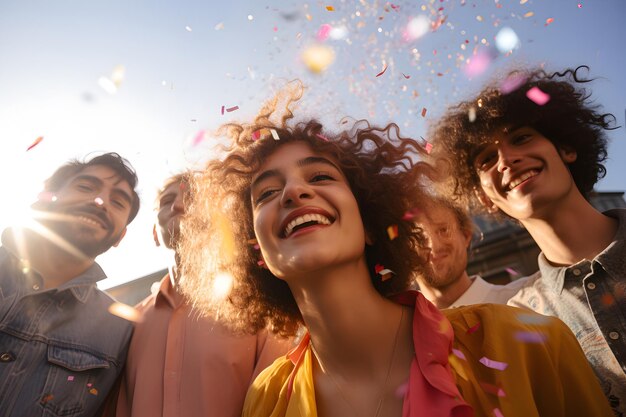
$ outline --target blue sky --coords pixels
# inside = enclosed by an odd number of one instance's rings
[[[333,130],[342,115],[368,119],[377,124],[397,121],[406,136],[424,136],[428,125],[450,105],[475,93],[493,73],[518,65],[539,66],[554,70],[586,64],[591,67],[593,97],[624,126],[626,107],[626,59],[624,51],[626,4],[623,0],[457,0],[292,2],[288,1],[112,1],[104,2],[0,0],[0,176],[5,194],[0,212],[0,227],[5,227],[34,200],[42,182],[60,163],[96,151],[116,151],[129,159],[139,172],[143,208],[122,244],[98,259],[111,278],[102,283],[105,288],[165,267],[168,256],[155,249],[151,237],[154,192],[166,177],[210,157],[215,140],[208,133],[200,144],[193,146],[199,132],[213,130],[225,121],[249,118],[272,91],[291,79],[300,78],[308,88],[300,114],[315,115]],[[470,79],[462,70],[469,59],[495,45],[494,37],[504,27],[512,28],[519,38],[519,48],[495,58],[485,72]],[[610,133],[608,175],[596,188],[607,191],[625,190],[626,133],[624,127]],[[313,73],[302,63],[301,54],[316,43],[333,50],[335,59],[323,73]],[[409,22],[419,16],[426,17],[432,26],[422,37],[409,41],[402,38]],[[114,68],[123,66],[123,76],[114,95],[98,84],[102,77],[111,79]],[[322,42],[316,39],[322,24],[335,29],[335,35]],[[41,135],[44,140],[27,153],[26,148]],[[221,107],[240,109],[221,114]]]

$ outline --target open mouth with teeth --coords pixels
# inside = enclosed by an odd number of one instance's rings
[[[507,191],[511,191],[512,190],[529,179],[538,175],[540,171],[538,170],[533,169],[533,170],[528,171],[513,180],[508,184]]]
[[[99,227],[106,230],[107,226],[99,220],[81,214],[77,214],[75,217],[81,222],[95,227]]]
[[[288,237],[297,231],[310,227],[320,225],[331,225],[335,220],[320,214],[315,213],[305,214],[306,215],[299,216],[290,221],[282,232],[282,237],[286,238]]]

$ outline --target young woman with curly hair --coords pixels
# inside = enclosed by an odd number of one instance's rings
[[[454,196],[492,213],[502,213],[520,222],[528,231],[542,251],[538,258],[539,270],[510,301],[510,305],[526,307],[543,314],[559,317],[569,326],[577,337],[600,381],[603,389],[617,415],[626,415],[626,267],[626,210],[621,209],[599,212],[586,200],[595,183],[606,174],[603,164],[607,156],[605,131],[615,128],[613,115],[601,112],[600,107],[591,101],[591,94],[586,87],[590,81],[581,74],[588,67],[580,67],[549,75],[544,70],[511,72],[504,83],[496,80],[472,99],[452,107],[432,129],[433,157],[448,159]],[[519,85],[517,89],[509,92],[511,81]]]
[[[270,324],[278,333],[293,334],[301,324],[307,331],[297,348],[261,373],[249,390],[243,416],[457,416],[487,415],[524,416],[611,415],[597,384],[588,382],[593,373],[587,365],[573,335],[556,319],[544,318],[504,306],[489,305],[461,308],[442,314],[418,292],[407,292],[413,273],[424,264],[418,253],[424,241],[420,230],[410,221],[416,207],[427,197],[422,184],[432,169],[417,160],[424,152],[418,142],[401,136],[396,125],[378,128],[361,121],[341,133],[328,132],[315,120],[292,123],[291,111],[276,124],[269,120],[278,103],[274,100],[252,124],[226,126],[234,142],[223,160],[210,162],[194,187],[196,205],[190,208],[183,228],[185,265],[195,265],[184,272],[187,291],[199,307],[221,314],[224,318],[251,332]],[[227,273],[233,277],[232,291],[221,301],[211,294],[216,282]],[[520,334],[533,335],[544,342],[525,344],[514,339]]]

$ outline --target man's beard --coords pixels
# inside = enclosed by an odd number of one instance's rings
[[[445,270],[437,270],[437,267],[429,263],[422,269],[422,276],[428,285],[434,288],[444,288],[456,282],[458,278],[462,275],[463,270],[462,269],[458,271],[453,267],[446,267]]]

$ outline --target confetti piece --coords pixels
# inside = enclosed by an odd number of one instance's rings
[[[326,10],[329,11],[335,11],[334,7],[332,6],[326,6]]]
[[[581,3],[578,3],[577,7],[580,8],[582,8],[583,7]]]
[[[430,154],[433,148],[433,146],[430,142],[426,142],[424,148],[427,154]]]
[[[502,388],[495,385],[482,382],[478,382],[483,390],[488,393],[500,397],[505,397],[506,395],[503,389]]]
[[[462,351],[461,351],[457,349],[453,348],[452,351],[454,355],[460,359],[465,360],[466,360],[466,358]]]
[[[525,13],[523,17],[528,18],[534,16],[534,12],[530,11],[531,12],[527,12],[526,15]]]
[[[185,26],[186,31],[191,32],[192,32],[192,28],[189,26]]]
[[[274,140],[278,140],[280,139],[276,130],[274,129],[270,129],[271,134]]]
[[[218,23],[214,28],[214,30],[218,31],[224,29],[224,23],[222,22]]]
[[[316,138],[317,137],[327,142],[331,141],[328,138],[323,135],[319,134],[316,134]]]
[[[542,106],[549,102],[550,98],[549,94],[543,92],[542,90],[535,86],[528,90],[526,94],[527,98],[528,98],[535,103],[540,106]]]
[[[97,396],[98,394],[98,390],[94,388],[91,388],[89,391],[90,394],[95,395]]]
[[[221,106],[221,115],[224,115],[224,112],[225,106]]]
[[[398,226],[394,224],[395,225],[391,225],[387,228],[387,232],[390,240],[393,240],[398,237]]]
[[[384,74],[386,71],[388,67],[386,64],[385,66],[381,72],[376,75],[376,77],[378,77]]]
[[[250,22],[251,21],[254,19],[254,16],[252,15],[248,15],[247,18]]]
[[[262,267],[266,265],[265,264],[264,260],[259,260],[258,262],[257,260],[257,265]]]
[[[521,5],[525,4],[528,0],[520,0],[520,5]]]
[[[463,72],[470,78],[483,74],[488,68],[492,61],[492,55],[483,49],[474,56],[466,61],[466,64],[463,68]]]
[[[74,381],[74,376],[71,376],[71,375],[67,377],[67,381]]]
[[[228,108],[227,107],[226,112],[232,112],[237,110],[240,108],[237,106],[233,106],[233,107]]]
[[[43,405],[47,403],[53,399],[55,397],[51,394],[47,394],[43,396],[40,402]]]
[[[415,218],[419,215],[419,209],[417,208],[412,208],[404,213],[402,220],[409,221],[407,220],[411,220]]]
[[[375,270],[376,274],[380,275],[382,279],[383,282],[391,278],[394,273],[394,272],[390,270],[379,264],[375,264]]]
[[[338,27],[333,27],[329,33],[329,37],[334,40],[340,40],[345,38],[348,34],[348,30],[345,26],[342,26]]]
[[[87,387],[91,387],[94,385],[91,383],[87,383]]]
[[[547,339],[547,337],[544,333],[519,331],[517,331],[514,336],[516,340],[527,343],[540,343],[538,344],[544,343]]]
[[[115,302],[110,305],[108,309],[109,313],[122,318],[129,321],[133,322],[137,322],[141,321],[141,313],[136,309],[128,305],[119,302]]]
[[[547,19],[546,20],[546,24],[545,22],[544,26],[548,26],[550,24],[554,21],[554,18],[549,18]]]
[[[480,323],[477,323],[477,324],[471,327],[467,330],[467,334],[471,334],[475,332],[479,329],[480,325]]]
[[[507,267],[506,269],[505,267],[506,272],[513,276],[517,276],[521,274],[517,271],[511,268]]]
[[[27,147],[26,151],[29,151],[39,144],[43,139],[43,136],[40,136],[35,139],[35,140],[31,145]]]
[[[252,132],[252,139],[255,141],[259,139],[260,139],[261,135],[261,131],[259,130]]]
[[[407,42],[413,41],[422,37],[430,31],[431,27],[431,22],[427,16],[423,15],[418,15],[410,20],[402,34],[403,40]]]
[[[192,144],[192,146],[196,146],[201,142],[204,140],[206,131],[202,130],[198,132],[194,138]]]
[[[526,314],[522,313],[524,314],[519,314],[517,315],[517,319],[521,322],[526,324],[541,325],[547,324],[549,322],[549,318],[546,316],[541,315],[537,314]]]
[[[516,90],[520,87],[526,82],[527,78],[524,74],[511,74],[501,83],[500,88],[500,92],[503,94],[508,94]]]
[[[335,58],[335,54],[333,49],[327,46],[321,45],[315,45],[305,49],[301,56],[304,63],[309,70],[314,73],[320,73],[327,69],[333,62]]]
[[[483,17],[479,15],[477,17],[476,15],[476,20],[480,22],[484,21],[483,20]]]
[[[610,306],[614,304],[615,302],[615,298],[610,294],[604,294],[601,298],[601,300],[602,304],[606,306]]]
[[[479,108],[482,108],[483,104],[482,98],[480,98],[477,100],[477,104]]]
[[[462,363],[455,355],[449,355],[448,359],[449,363],[455,370],[457,375],[467,381],[468,379],[465,369]]]
[[[513,29],[507,27],[503,27],[496,35],[495,40],[496,46],[500,53],[506,54],[519,47],[520,46],[520,42],[519,38]]]
[[[468,111],[468,119],[470,123],[473,123],[476,119],[476,109],[473,107],[471,107]]]
[[[396,390],[395,391],[395,396],[398,398],[404,398],[408,391],[409,387],[409,383],[407,382],[398,386]]]
[[[506,363],[493,360],[486,357],[483,357],[478,361],[487,367],[493,369],[499,370],[501,371],[505,370],[508,366],[508,364]]]
[[[402,74],[405,79],[409,79],[412,77],[409,75],[405,75],[403,72]]]
[[[96,197],[94,200],[94,201],[97,205],[102,206],[104,203],[103,199],[99,197]]]
[[[496,407],[493,411],[495,417],[504,417],[504,416],[501,411],[497,408]]]
[[[305,17],[308,21],[312,21],[312,16],[310,14],[306,14]]]
[[[113,95],[117,92],[117,88],[115,84],[107,77],[103,76],[98,79],[98,85],[109,94]]]
[[[425,117],[427,112],[427,110],[424,106],[424,108],[422,108],[421,115],[423,117]]]
[[[321,25],[317,33],[316,38],[319,42],[323,42],[327,40],[330,35],[331,29],[332,31],[332,26],[328,24],[325,24]]]

